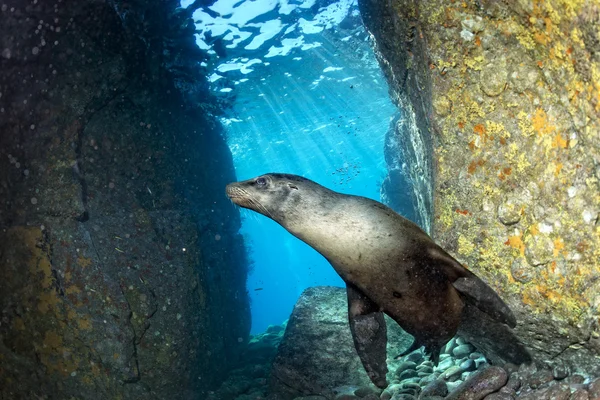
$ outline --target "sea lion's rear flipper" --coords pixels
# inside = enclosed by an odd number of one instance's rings
[[[379,311],[379,307],[366,296],[354,285],[347,283],[348,311],[349,323],[355,347],[361,361],[370,379],[377,387],[382,388],[387,387],[386,376],[388,370],[386,360],[387,331],[383,313]]]
[[[474,305],[494,319],[507,325],[513,329],[516,325],[516,318],[510,309],[492,288],[474,274],[465,268],[457,261],[443,250],[437,246],[429,251],[430,256],[434,259],[435,264],[439,266],[449,278],[454,288],[470,303]]]

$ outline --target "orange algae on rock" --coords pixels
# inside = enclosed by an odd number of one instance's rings
[[[422,68],[428,73],[432,93],[442,93],[452,106],[451,114],[429,114],[436,161],[434,237],[455,256],[496,287],[514,308],[520,320],[536,326],[517,331],[526,343],[537,333],[548,340],[547,348],[539,351],[546,357],[568,357],[563,350],[576,340],[582,343],[580,353],[591,371],[600,372],[596,359],[600,354],[600,217],[600,59],[600,44],[597,23],[600,19],[600,7],[593,2],[556,0],[503,2],[489,1],[448,4],[438,0],[423,2],[402,0],[394,2],[397,21],[406,17],[401,5],[419,8],[416,19],[428,59],[436,60],[437,69]],[[463,40],[461,20],[481,18],[481,29],[476,32],[479,42]],[[508,218],[500,212],[508,195],[523,199],[520,217]],[[477,218],[464,218],[457,210],[476,210]],[[472,245],[477,232],[486,231],[486,238]],[[485,87],[487,80],[507,84]],[[551,334],[543,328],[549,324],[557,328]],[[514,278],[510,267],[518,263]],[[391,57],[382,48],[383,58]],[[400,67],[393,73],[400,77]],[[426,92],[420,99],[428,100]]]

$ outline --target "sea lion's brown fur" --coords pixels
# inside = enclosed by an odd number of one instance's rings
[[[278,222],[290,232],[314,248],[326,258],[345,282],[354,286],[414,337],[416,345],[424,345],[435,357],[443,345],[456,334],[461,318],[461,314],[466,301],[473,303],[497,320],[515,326],[514,317],[508,308],[490,288],[456,261],[441,248],[418,226],[377,201],[362,197],[338,193],[302,177],[285,174],[266,174],[253,179],[227,185],[227,194],[234,203],[258,212]]]

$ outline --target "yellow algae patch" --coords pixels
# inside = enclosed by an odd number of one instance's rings
[[[47,313],[49,310],[54,308],[60,301],[56,294],[54,290],[43,291],[39,296],[39,301],[37,306],[38,310],[43,314]]]
[[[469,255],[473,253],[475,249],[475,245],[468,239],[464,236],[460,235],[458,239],[458,252],[463,255]]]
[[[554,257],[557,257],[561,251],[562,250],[564,249],[565,245],[564,241],[562,238],[558,238],[553,241],[554,245],[554,248],[553,253]]]
[[[72,285],[68,287],[67,287],[64,293],[68,295],[81,293],[81,289],[76,285]]]
[[[528,115],[524,111],[520,111],[517,116],[518,120],[518,125],[520,130],[524,136],[530,136],[534,134],[534,128],[531,123],[532,122],[528,119]]]
[[[62,337],[55,332],[53,331],[47,331],[45,335],[43,343],[44,347],[52,349],[57,349],[62,346],[63,340],[62,342]]]
[[[80,256],[77,260],[77,264],[83,268],[84,268],[90,265],[92,262],[90,258],[88,258]]]
[[[518,250],[521,256],[524,256],[525,252],[525,245],[522,239],[522,234],[517,235],[509,236],[507,242],[506,240],[505,245],[507,245]]]
[[[80,329],[89,330],[91,329],[91,322],[89,318],[85,317],[86,318],[81,318],[77,320],[78,326]]]
[[[532,126],[534,131],[540,135],[544,135],[552,133],[556,130],[556,126],[552,125],[549,121],[546,112],[542,109],[538,107],[535,112],[532,118]]]

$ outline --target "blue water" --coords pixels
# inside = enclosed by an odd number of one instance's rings
[[[384,157],[384,141],[390,120],[397,110],[390,101],[386,84],[361,22],[355,0],[323,2],[324,6],[313,7],[314,1],[285,2],[220,0],[211,7],[212,14],[200,10],[194,14],[197,22],[197,43],[202,48],[214,49],[208,67],[212,91],[231,105],[223,122],[227,129],[227,140],[232,152],[238,180],[245,180],[269,172],[280,172],[301,175],[339,192],[359,195],[379,200],[381,185],[387,173]],[[301,292],[310,286],[321,285],[345,286],[342,281],[323,257],[270,219],[247,210],[242,210],[243,222],[241,230],[253,265],[247,285],[251,300],[253,334],[263,332],[270,324],[280,324],[288,318]]]
[[[381,182],[386,173],[383,151],[384,138],[391,117],[395,110],[389,99],[383,77],[340,81],[349,76],[366,75],[346,68],[336,72],[338,79],[328,81],[324,80],[311,90],[310,80],[299,76],[288,77],[283,72],[271,74],[268,85],[248,86],[248,90],[240,94],[236,107],[238,122],[231,123],[228,128],[229,144],[232,149],[237,176],[240,181],[268,172],[283,172],[301,175],[340,192],[359,195],[379,200]],[[279,324],[287,319],[300,293],[308,287],[318,285],[344,286],[342,281],[323,257],[270,219],[249,211],[243,210],[243,231],[254,266],[247,282],[252,304],[252,333],[260,333],[271,324]]]

